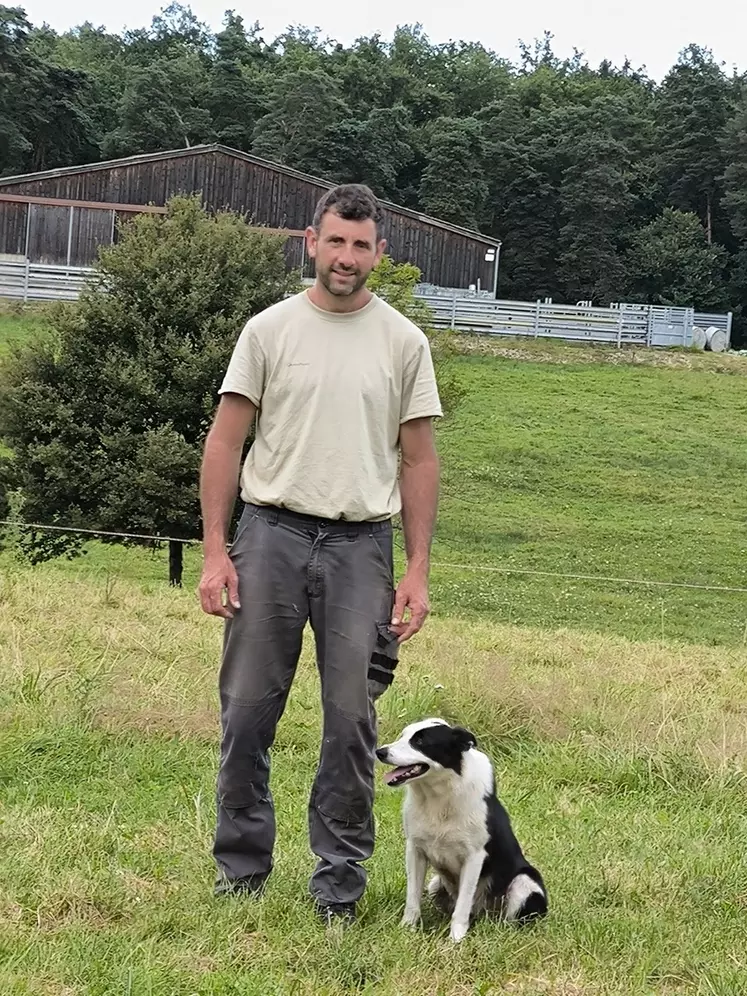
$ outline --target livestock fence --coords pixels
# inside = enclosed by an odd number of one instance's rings
[[[691,308],[625,303],[598,308],[585,301],[572,305],[554,303],[550,300],[533,302],[496,299],[487,292],[453,288],[443,288],[422,284],[416,289],[417,297],[430,307],[435,327],[492,336],[551,338],[568,341],[652,347],[689,346],[720,352],[730,348],[733,313],[700,313]],[[75,300],[94,271],[86,267],[60,266],[32,263],[27,259],[0,259],[0,296],[28,301]]]
[[[532,302],[497,299],[484,292],[419,285],[418,298],[430,307],[435,327],[492,336],[556,338],[567,341],[646,346],[693,346],[720,352],[729,348],[731,340],[732,314],[700,313],[691,308],[625,303],[618,303],[598,308],[585,301],[572,305],[554,303],[550,300]]]

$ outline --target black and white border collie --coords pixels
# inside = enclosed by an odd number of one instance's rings
[[[416,927],[420,919],[422,894],[428,865],[435,872],[426,889],[437,905],[451,913],[450,938],[457,943],[466,936],[472,919],[483,913],[496,912],[506,921],[523,923],[546,914],[549,906],[541,873],[527,862],[512,829],[508,814],[496,795],[496,782],[491,760],[477,748],[474,734],[434,717],[406,726],[396,742],[377,748],[376,755],[381,762],[394,767],[383,776],[390,787],[406,786],[402,815],[406,844],[407,898],[402,924]]]

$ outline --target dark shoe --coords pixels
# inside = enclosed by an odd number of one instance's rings
[[[229,879],[224,876],[218,876],[215,883],[214,890],[214,896],[228,895],[243,896],[255,896],[259,897],[263,893],[267,880],[267,876],[259,875],[252,875],[235,879]]]
[[[340,903],[324,904],[317,902],[316,906],[317,914],[320,918],[326,927],[332,927],[339,923],[346,927],[355,922],[356,916],[356,903]]]

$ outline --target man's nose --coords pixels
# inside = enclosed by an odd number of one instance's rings
[[[344,246],[338,251],[338,265],[343,268],[348,269],[355,269],[355,259],[351,247]]]

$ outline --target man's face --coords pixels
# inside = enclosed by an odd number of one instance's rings
[[[332,209],[324,213],[318,233],[312,228],[307,229],[307,246],[309,254],[315,261],[317,278],[332,295],[344,297],[352,295],[364,286],[372,270],[380,260],[386,245],[385,239],[377,241],[376,223],[371,219],[361,220],[345,220]]]

